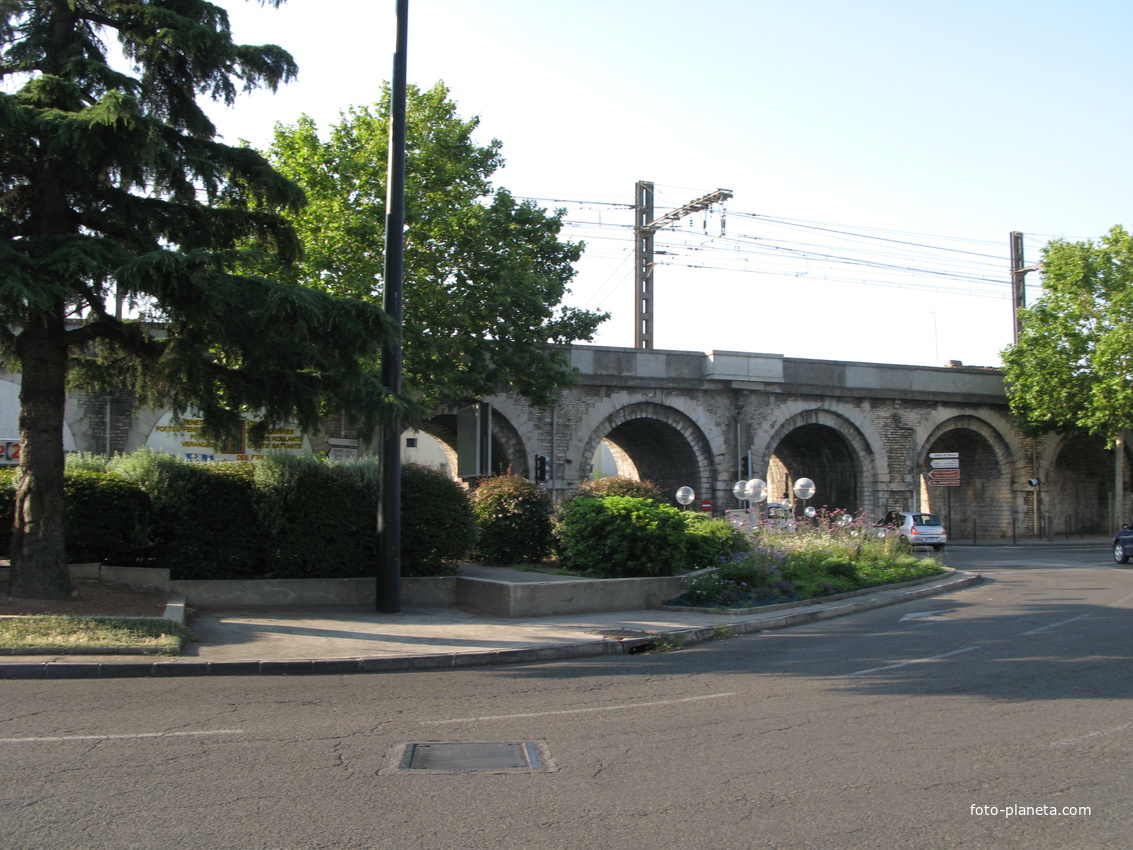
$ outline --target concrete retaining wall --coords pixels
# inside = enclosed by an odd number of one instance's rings
[[[213,608],[234,606],[265,607],[329,605],[373,605],[376,598],[376,583],[374,578],[342,578],[336,579],[222,580],[192,580],[171,582],[170,589],[185,596],[188,605]],[[401,580],[401,600],[404,605],[453,605],[456,600],[457,577],[433,577],[429,578],[405,578]]]
[[[461,607],[500,617],[526,617],[627,610],[639,610],[659,607],[682,592],[682,579],[678,577],[580,580],[545,582],[511,582],[461,577],[457,583],[457,604]]]
[[[512,618],[609,611],[657,608],[682,592],[681,578],[612,579],[544,582],[512,582],[466,577],[437,577],[433,578],[402,578],[401,599],[403,605],[453,605],[487,615]],[[200,607],[334,605],[360,605],[373,603],[376,592],[374,579],[337,579],[216,581],[175,581],[170,583],[170,590],[184,595],[188,605]]]
[[[168,569],[107,566],[97,563],[75,563],[67,565],[72,581],[99,581],[106,584],[117,584],[145,589],[170,590],[170,573]],[[5,566],[0,566],[0,584],[6,584],[10,579],[10,568],[4,560]]]
[[[683,580],[678,577],[515,582],[459,576],[442,577],[404,578],[400,581],[402,605],[457,606],[491,616],[513,618],[656,608],[683,592]],[[377,589],[373,578],[249,580],[170,580],[168,569],[101,566],[97,564],[71,565],[72,578],[161,590],[183,595],[188,606],[215,608],[234,607],[275,607],[329,605],[373,605]],[[6,569],[0,569],[0,581],[7,580]]]

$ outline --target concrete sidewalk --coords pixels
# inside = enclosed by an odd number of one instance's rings
[[[632,653],[659,644],[686,646],[712,639],[787,627],[855,613],[969,587],[982,579],[976,574],[957,572],[929,581],[855,593],[823,601],[771,606],[742,613],[663,609],[538,617],[520,620],[482,616],[452,607],[416,607],[391,615],[353,606],[191,611],[187,622],[200,641],[187,644],[181,657],[98,655],[6,656],[0,659],[0,678],[107,678],[164,676],[345,674],[438,669],[546,661]],[[185,619],[184,605],[173,602],[166,616]],[[515,576],[516,581],[553,580],[526,573]]]

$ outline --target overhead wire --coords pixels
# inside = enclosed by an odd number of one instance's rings
[[[727,217],[732,219],[732,234],[707,234],[709,212],[705,212],[703,234],[675,224],[654,231],[655,264],[769,275],[784,275],[862,285],[917,289],[994,298],[1012,298],[1008,256],[994,251],[999,242],[796,219],[728,209]],[[585,208],[633,211],[633,205],[619,202],[557,198],[524,198],[535,201],[572,205],[577,212],[564,212],[563,225],[599,250],[588,254],[625,260],[632,247],[633,223],[580,215]],[[736,233],[735,221],[760,224],[761,233]],[[624,240],[627,247],[611,252],[610,247]],[[800,238],[809,233],[814,239]]]

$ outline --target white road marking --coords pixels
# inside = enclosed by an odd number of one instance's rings
[[[244,730],[208,730],[210,731],[141,733],[125,734],[90,735],[37,737],[13,738],[0,738],[0,743],[40,743],[86,741],[100,741],[157,738],[166,738],[244,734]]]
[[[1133,727],[1133,723],[1129,723],[1118,727],[1110,729],[1092,732],[1075,738],[1052,742],[1051,746],[1062,746],[1071,745],[1094,738],[1123,732]]]
[[[948,619],[947,615],[953,613],[949,610],[938,610],[936,611],[931,611],[908,613],[902,616],[900,620],[902,622],[908,620],[933,621],[940,621]]]
[[[976,646],[970,646],[932,657],[918,659],[857,671],[853,673],[832,677],[835,678],[845,678],[901,668],[907,666],[925,663],[950,657],[971,651],[977,648]]]
[[[1084,614],[1041,627],[1022,633],[1024,637],[1040,633],[1070,623],[1090,617],[1090,614]]]
[[[624,704],[609,706],[504,715],[474,717],[429,721],[422,721],[422,725],[434,725],[501,720],[524,719],[531,718],[623,710],[629,710],[678,704],[736,696],[733,692],[643,703]]]

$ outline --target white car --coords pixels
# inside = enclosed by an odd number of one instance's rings
[[[882,524],[892,529],[892,533],[911,546],[927,546],[939,551],[943,550],[947,542],[947,534],[942,522],[936,515],[928,513],[906,512],[893,512],[888,514]]]

